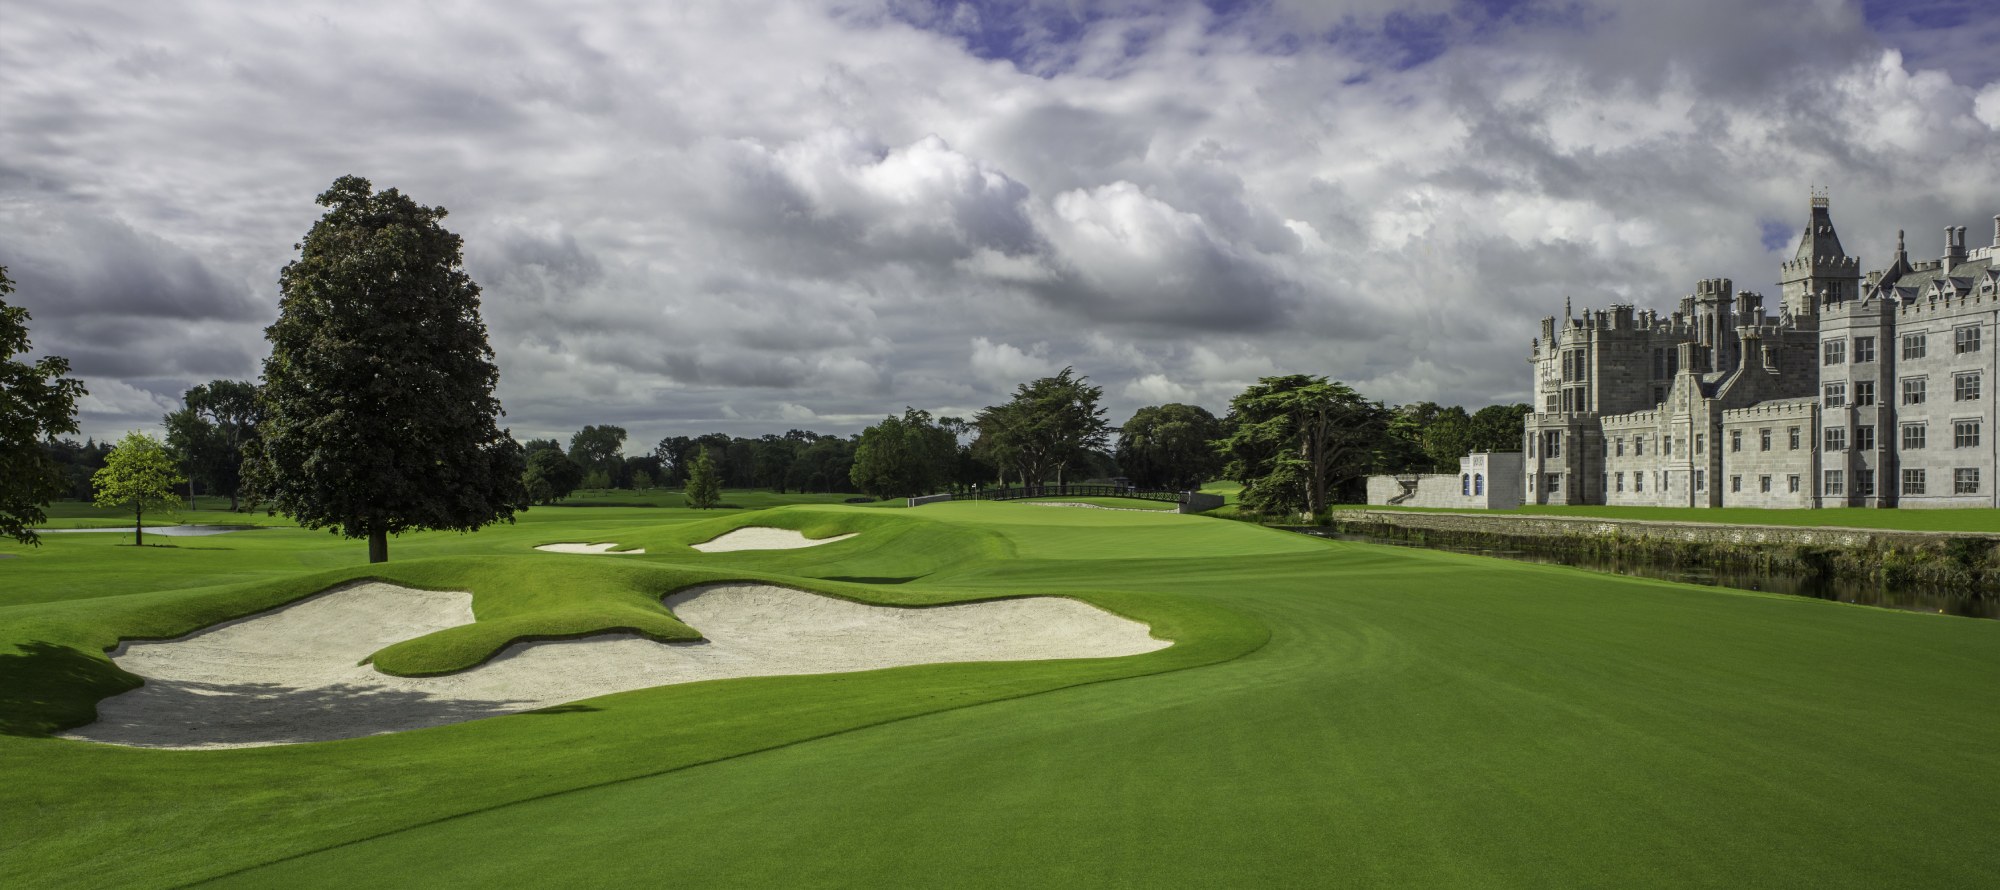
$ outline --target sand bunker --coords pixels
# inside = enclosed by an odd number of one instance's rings
[[[357,737],[448,724],[655,686],[736,677],[848,672],[929,663],[1110,657],[1145,653],[1171,644],[1150,636],[1147,626],[1068,598],[1039,597],[916,609],[871,606],[775,586],[732,584],[690,588],[666,598],[669,609],[708,638],[704,642],[660,643],[632,634],[608,634],[575,640],[516,644],[479,668],[442,677],[403,679],[356,662],[390,643],[472,621],[469,593],[421,591],[370,581],[339,588],[279,609],[212,627],[175,641],[126,643],[111,654],[120,667],[147,678],[144,687],[99,702],[99,721],[63,734],[69,738],[162,749],[248,747]]]
[[[559,543],[536,546],[537,551],[561,553],[605,555],[640,555],[646,552],[643,548],[615,552],[611,549],[620,545],[614,542],[606,543]]]
[[[796,549],[833,543],[855,537],[855,533],[845,534],[819,539],[808,539],[800,532],[794,530],[768,527],[745,527],[726,533],[707,542],[691,545],[694,549],[704,552],[724,552],[750,550]]]

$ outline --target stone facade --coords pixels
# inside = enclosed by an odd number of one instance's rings
[[[1367,481],[1368,503],[1372,505],[1472,509],[1512,509],[1522,504],[1522,455],[1517,452],[1472,453],[1460,459],[1460,472],[1456,474],[1414,474],[1370,476]]]
[[[1967,250],[1964,227],[1947,228],[1940,260],[1911,263],[1901,236],[1891,266],[1861,275],[1859,258],[1844,254],[1825,197],[1815,196],[1795,257],[1781,266],[1781,292],[1774,316],[1757,293],[1733,290],[1729,279],[1706,279],[1667,316],[1623,305],[1545,318],[1531,355],[1536,412],[1525,420],[1522,480],[1526,503],[1721,507],[1905,506],[1918,507],[1996,506],[1993,379],[2000,305],[2000,216],[1993,245]]]

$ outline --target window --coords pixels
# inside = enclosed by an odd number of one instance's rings
[[[1824,402],[1827,407],[1839,407],[1844,405],[1846,401],[1846,383],[1829,383],[1824,385]]]
[[[1673,445],[1674,439],[1670,436],[1662,436],[1662,454],[1670,456],[1673,452]]]
[[[1732,453],[1741,451],[1742,430],[1730,430],[1730,450]]]
[[[1471,480],[1469,474],[1462,474],[1461,479],[1461,496],[1471,496]]]
[[[1954,354],[1966,354],[1980,351],[1981,345],[1981,329],[1977,324],[1954,328]]]
[[[1926,469],[1903,469],[1902,474],[1902,494],[1907,495],[1921,495],[1926,494]]]
[[[1772,430],[1768,428],[1759,429],[1760,451],[1767,452],[1771,450],[1772,446]]]
[[[1831,339],[1825,341],[1823,345],[1823,364],[1828,366],[1844,364],[1846,360],[1846,343],[1844,339]]]
[[[1801,446],[1801,431],[1799,427],[1788,427],[1789,446],[1789,450],[1799,450]]]
[[[1826,496],[1844,496],[1845,492],[1843,470],[1825,470],[1824,475],[1823,491]]]
[[[1954,494],[1978,494],[1980,469],[1976,468],[1958,468],[1954,470]]]
[[[1662,386],[1655,386],[1653,389],[1653,400],[1656,404],[1666,402],[1666,387]]]
[[[1739,493],[1741,490],[1741,481],[1742,477],[1739,475],[1732,475],[1730,478],[1730,491],[1733,493]]]
[[[1705,433],[1697,433],[1695,436],[1695,454],[1706,454]]]
[[[1695,491],[1706,491],[1705,471],[1698,469],[1692,471],[1692,476],[1693,486]]]
[[[1910,333],[1902,336],[1902,351],[1901,358],[1905,360],[1920,359],[1925,357],[1927,352],[1927,335],[1923,333]]]
[[[1823,432],[1823,451],[1828,452],[1844,451],[1846,447],[1846,428],[1826,428]]]
[[[1618,437],[1615,441],[1615,452],[1617,456],[1623,456],[1625,452],[1625,442],[1623,437]]]
[[[1794,494],[1799,493],[1801,478],[1798,474],[1792,474],[1788,476],[1788,492]]]
[[[1875,479],[1873,470],[1866,468],[1858,468],[1855,473],[1854,481],[1855,495],[1863,497],[1872,497],[1875,493]]]
[[[1536,491],[1536,481],[1538,474],[1530,473],[1527,477],[1527,488],[1528,492],[1532,493]]]
[[[1871,406],[1875,404],[1875,383],[1871,381],[1855,381],[1853,385],[1853,404],[1857,406]]]
[[[1561,454],[1561,449],[1563,433],[1558,430],[1544,433],[1545,440],[1543,450],[1545,456],[1549,458],[1559,458]]]
[[[1981,398],[1982,384],[1981,375],[1977,372],[1954,375],[1954,397],[1956,401],[1975,401]]]
[[[1874,425],[1860,426],[1855,427],[1854,444],[1855,450],[1862,451],[1874,450],[1876,441]]]
[[[1901,427],[1901,445],[1904,450],[1922,449],[1926,446],[1927,434],[1927,427],[1922,424],[1907,424]]]
[[[1768,475],[1763,475],[1759,477],[1759,485],[1760,493],[1768,494],[1772,492],[1772,477]]]
[[[1623,472],[1615,473],[1615,479],[1616,491],[1621,492],[1625,491],[1625,475]]]
[[[1633,475],[1634,492],[1644,492],[1644,482],[1645,474],[1642,472],[1635,472]]]
[[[1552,495],[1557,493],[1561,490],[1562,474],[1547,474],[1546,491]]]
[[[1483,495],[1483,473],[1476,473],[1473,477],[1473,494],[1476,496]]]
[[[1556,413],[1558,410],[1558,396],[1554,393],[1550,393],[1546,398],[1546,413]]]
[[[1979,447],[1981,438],[1981,422],[1977,420],[1954,421],[1954,447],[1960,448],[1973,447]]]
[[[1663,492],[1667,491],[1671,489],[1671,471],[1662,471],[1659,475],[1660,482],[1659,489]]]
[[[1915,405],[1925,403],[1926,398],[1927,384],[1926,378],[1918,377],[1916,378],[1906,378],[1901,381],[1903,405]]]
[[[1855,337],[1853,341],[1853,361],[1857,363],[1872,362],[1876,360],[1876,341],[1874,337]]]
[[[1635,456],[1643,456],[1645,452],[1645,439],[1642,437],[1635,437],[1633,441],[1634,453]]]

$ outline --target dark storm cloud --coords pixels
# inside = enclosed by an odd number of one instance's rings
[[[1030,377],[1073,365],[1105,387],[1113,415],[1165,399],[1220,405],[1261,373],[1326,372],[1391,401],[1511,399],[1527,391],[1521,358],[1542,314],[1621,300],[1658,308],[1709,275],[1768,290],[1778,257],[1770,231],[1800,222],[1807,186],[1831,184],[1844,242],[1878,265],[1899,226],[1918,232],[1990,218],[2000,199],[1971,187],[1999,164],[2000,88],[1980,79],[1983,21],[1942,0],[1890,14],[1835,0],[1758,4],[1421,0],[1220,4],[1030,0],[998,5],[859,0],[828,9],[776,2],[486,7],[479,16],[411,4],[243,6],[218,2],[100,7],[32,0],[8,11],[17,38],[0,45],[0,254],[36,315],[36,346],[64,350],[94,377],[85,421],[97,435],[155,423],[189,382],[254,374],[276,306],[275,276],[319,211],[311,197],[346,172],[448,208],[477,281],[514,431],[563,438],[583,423],[620,423],[642,444],[675,432],[851,431],[903,405],[968,414]]]

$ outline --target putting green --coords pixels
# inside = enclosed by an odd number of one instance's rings
[[[1989,742],[2000,734],[2000,624],[1622,578],[1450,554],[1336,543],[1205,517],[953,502],[900,511],[820,505],[665,522],[566,514],[466,535],[412,535],[391,548],[397,561],[370,571],[353,543],[285,529],[178,542],[160,550],[64,539],[0,564],[10,584],[0,618],[0,803],[11,815],[0,868],[22,884],[174,885],[216,876],[239,886],[544,883],[1052,885],[1383,883],[1475,886],[1577,884],[1990,885],[2000,881],[2000,857],[1985,836],[2000,784]],[[53,719],[118,686],[93,653],[121,633],[171,634],[347,577],[473,590],[479,622],[581,622],[595,612],[644,611],[657,590],[711,579],[769,580],[877,602],[919,603],[1043,593],[1069,594],[1150,623],[1177,646],[1131,658],[915,667],[856,674],[719,681],[623,693],[551,710],[367,739],[238,751],[157,752],[34,738]],[[749,524],[858,537],[805,550],[698,554],[686,545]],[[621,559],[533,553],[534,544],[589,538],[648,549]],[[417,655],[460,657],[491,642],[482,639]]]

